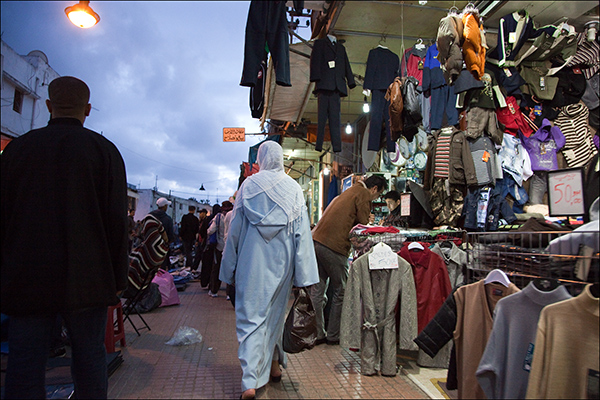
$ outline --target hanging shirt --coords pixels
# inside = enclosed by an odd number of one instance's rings
[[[504,133],[502,147],[498,154],[500,158],[503,171],[508,172],[519,186],[522,186],[523,181],[529,179],[533,174],[529,154],[524,148],[520,138]]]
[[[537,288],[533,283],[529,283],[522,291],[501,299],[497,304],[494,313],[494,319],[493,328],[476,374],[479,383],[488,399],[525,399],[531,368],[531,363],[535,348],[535,341],[538,322],[541,311],[545,306],[572,298],[565,287],[561,286],[551,291],[543,291]]]
[[[477,178],[477,184],[481,186],[495,183],[495,179],[501,179],[502,175],[501,168],[495,146],[490,137],[483,135],[474,140],[469,139],[469,143]]]
[[[430,249],[425,245],[423,250],[412,249],[408,249],[410,242],[405,242],[399,253],[401,257],[407,261],[412,267],[417,295],[418,332],[421,332],[437,312],[451,292],[451,287],[447,270],[442,259],[438,254],[432,253]]]

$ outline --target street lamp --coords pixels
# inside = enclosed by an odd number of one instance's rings
[[[79,3],[72,6],[66,8],[65,12],[67,16],[73,24],[81,28],[89,28],[97,24],[100,20],[99,16],[89,5],[90,1],[79,1]]]

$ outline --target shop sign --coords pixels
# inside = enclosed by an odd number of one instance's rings
[[[245,128],[223,128],[223,141],[226,142],[245,142]]]

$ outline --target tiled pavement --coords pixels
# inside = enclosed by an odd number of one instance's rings
[[[179,292],[181,305],[158,309],[143,315],[152,330],[143,329],[139,338],[129,323],[125,324],[127,344],[122,350],[124,362],[109,380],[109,398],[224,398],[237,399],[241,393],[241,369],[237,355],[237,340],[235,332],[235,312],[229,301],[225,300],[224,290],[219,291],[219,297],[211,298],[198,282],[191,282],[184,292]],[[277,384],[270,383],[257,392],[257,398],[263,399],[330,398],[373,398],[380,399],[429,398],[426,394],[422,391],[402,373],[393,378],[378,376],[367,377],[360,374],[360,355],[335,346],[322,345],[301,353],[288,356],[288,368],[283,371],[283,379]],[[197,329],[203,337],[202,343],[178,347],[165,345],[180,325]],[[138,327],[142,324],[134,314],[133,319]]]

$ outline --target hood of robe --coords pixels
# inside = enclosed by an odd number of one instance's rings
[[[287,217],[283,209],[273,202],[265,195],[259,195],[244,202],[244,212],[251,225],[254,225],[264,240],[268,243],[282,230],[287,227]]]

